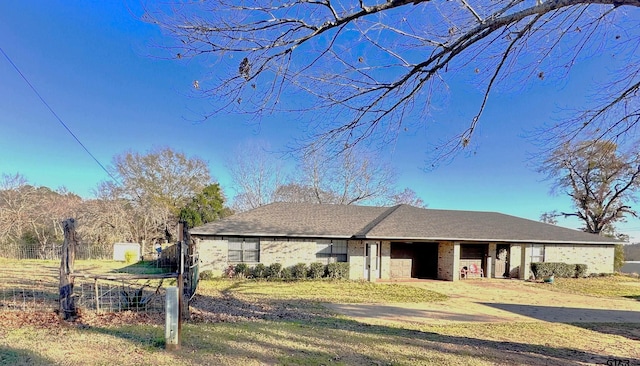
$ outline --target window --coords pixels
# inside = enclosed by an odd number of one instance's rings
[[[544,256],[545,246],[541,244],[532,244],[531,247],[531,263],[542,262],[544,262]]]
[[[255,263],[259,262],[260,246],[259,238],[228,238],[228,243],[229,247],[228,252],[228,258],[229,262],[244,262]]]
[[[334,262],[347,262],[347,240],[331,240],[317,239],[316,242],[317,250],[316,257],[318,261],[326,264]]]

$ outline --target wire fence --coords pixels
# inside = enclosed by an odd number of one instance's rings
[[[0,311],[51,311],[58,308],[58,279],[57,274],[46,269],[32,273],[26,279],[22,270],[18,272],[2,269],[0,273],[3,279],[0,283]]]
[[[80,245],[76,247],[75,270],[72,275],[74,284],[73,295],[76,306],[84,311],[92,311],[98,313],[129,311],[153,313],[165,313],[166,286],[177,286],[177,273],[179,251],[176,245],[166,244],[159,248],[151,248],[152,252],[141,255],[148,260],[129,263],[113,260],[114,250],[113,245],[109,248],[89,245]],[[60,308],[60,262],[62,245],[55,244],[40,247],[13,244],[0,247],[0,295],[0,311],[43,312],[54,311]],[[191,287],[197,285],[197,281],[187,281]],[[193,273],[197,277],[197,266]]]
[[[62,254],[62,243],[52,243],[44,245],[39,245],[27,243],[6,243],[2,245],[0,252],[0,258],[24,260],[23,259],[59,260]],[[83,260],[108,260],[113,259],[114,250],[112,245],[109,246],[90,244],[76,246],[76,259]]]
[[[158,266],[161,261],[139,262],[128,266],[112,261],[92,261],[78,267],[79,271],[73,274],[75,305],[85,311],[105,312],[134,311],[142,311],[150,313],[163,313],[165,309],[165,287],[176,285],[176,274]],[[60,262],[51,260],[35,260],[1,259],[0,264],[0,275],[3,280],[0,283],[0,311],[47,312],[59,309],[59,272]],[[121,267],[115,270],[111,267]]]
[[[95,311],[99,313],[104,312],[137,311],[141,311],[149,313],[164,313],[165,309],[165,298],[166,292],[165,287],[168,283],[175,285],[175,279],[132,279],[76,278],[75,288],[74,292],[78,297],[76,301],[76,305],[85,310]]]
[[[150,313],[164,313],[165,286],[175,284],[175,280],[167,279],[108,279],[86,278],[79,277],[75,279],[74,292],[76,306],[84,310],[99,312],[142,311]],[[10,273],[0,272],[5,279],[0,286],[0,311],[46,312],[58,310],[59,306],[59,295],[58,278],[46,275],[28,279],[20,279],[9,277]]]

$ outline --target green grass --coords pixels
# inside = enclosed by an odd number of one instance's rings
[[[553,284],[535,284],[537,286],[553,291],[570,293],[602,297],[622,297],[640,300],[640,279],[626,276],[608,276],[606,277],[570,278],[556,278]]]
[[[217,291],[227,291],[248,298],[267,298],[273,300],[304,300],[318,302],[347,303],[411,303],[445,301],[448,297],[443,294],[416,287],[396,284],[378,284],[361,281],[328,281],[324,280],[284,282],[248,281],[218,279],[207,281],[200,281],[198,293],[205,295]]]
[[[168,272],[163,268],[157,268],[154,261],[143,261],[132,264],[128,264],[122,261],[104,260],[76,260],[74,264],[74,271],[78,272],[101,273],[119,273],[142,274],[155,274]],[[60,261],[52,260],[34,260],[36,259],[18,260],[0,258],[0,268],[26,274],[32,273],[36,276],[49,274],[58,275],[60,266]]]

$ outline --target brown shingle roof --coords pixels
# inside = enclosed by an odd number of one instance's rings
[[[344,205],[327,205],[296,203],[273,203],[253,210],[235,215],[228,218],[191,229],[193,235],[301,237],[320,237],[403,240],[408,241],[450,240],[456,241],[552,243],[614,244],[615,240],[566,228],[494,212],[482,212],[424,209],[406,205],[383,207]]]
[[[207,235],[228,236],[235,235],[252,236],[323,237],[348,238],[359,232],[389,208],[382,207],[344,205],[328,205],[297,203],[273,203],[249,211],[237,214],[222,220],[213,222],[191,229],[190,233],[197,235]]]

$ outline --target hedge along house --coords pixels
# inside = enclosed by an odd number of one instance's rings
[[[572,264],[587,264],[587,273],[612,273],[613,269],[615,240],[587,233],[499,213],[425,209],[404,205],[388,207],[294,203],[274,203],[191,229],[190,233],[197,241],[202,270],[212,270],[219,275],[230,265],[245,263],[250,265],[280,263],[285,267],[304,262],[348,262],[350,266],[350,279],[383,280],[416,278],[437,279],[454,281],[460,278],[461,269],[476,264],[489,277],[527,279],[530,274],[530,262],[562,262]]]

